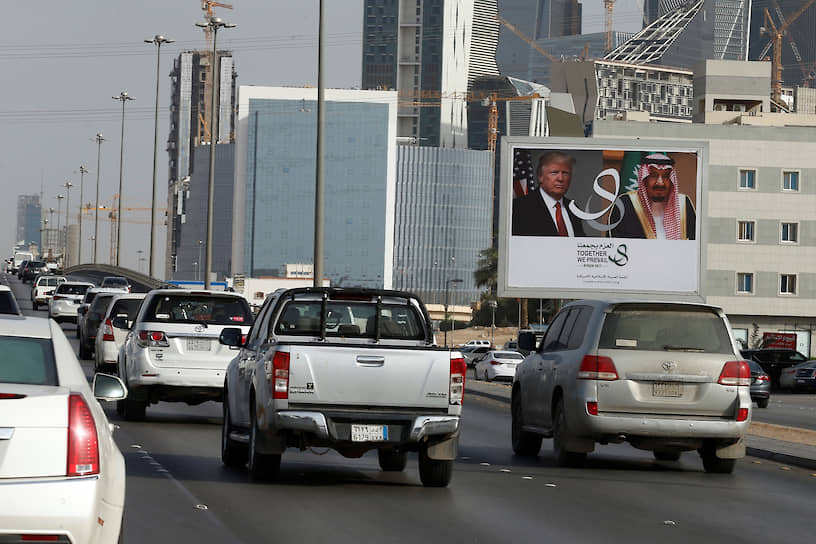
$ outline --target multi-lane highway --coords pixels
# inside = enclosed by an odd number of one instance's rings
[[[288,451],[283,458],[281,482],[270,484],[250,484],[243,471],[222,468],[219,455],[221,406],[213,402],[191,407],[166,403],[151,407],[144,423],[122,421],[110,405],[106,409],[127,462],[127,500],[124,525],[126,543],[355,542],[622,542],[807,542],[812,540],[813,498],[816,493],[816,475],[807,470],[749,457],[738,462],[734,475],[706,475],[696,454],[685,453],[679,462],[656,462],[650,454],[624,445],[599,447],[582,470],[557,468],[550,455],[550,443],[545,439],[541,454],[535,461],[516,458],[510,448],[508,404],[473,395],[466,397],[459,454],[452,483],[447,489],[423,488],[419,482],[415,456],[404,473],[381,473],[375,454],[348,460],[331,451]],[[813,426],[813,395],[777,395],[767,410],[754,412],[765,421]],[[46,312],[32,312],[27,287],[6,276],[26,314],[45,316]],[[68,338],[75,343],[73,325],[65,324]],[[89,372],[91,361],[82,362]]]

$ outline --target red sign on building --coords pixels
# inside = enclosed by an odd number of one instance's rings
[[[797,344],[797,338],[795,333],[781,333],[765,332],[763,335],[762,348],[769,348],[795,349]]]

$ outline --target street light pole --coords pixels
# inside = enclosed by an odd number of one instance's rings
[[[94,250],[93,257],[93,263],[97,264],[97,241],[98,237],[99,193],[100,180],[101,160],[101,146],[103,141],[105,141],[101,133],[97,133],[95,139],[98,145],[97,171],[95,207],[95,211],[93,245]]]
[[[78,219],[78,247],[77,264],[81,264],[81,252],[83,239],[82,236],[82,209],[84,198],[84,175],[89,172],[82,164],[79,168],[79,172],[81,176],[80,191],[80,203]]]
[[[491,309],[492,314],[491,329],[491,347],[495,348],[495,313],[497,306],[497,302],[494,300],[490,300],[488,303]]]
[[[122,91],[118,96],[113,96],[112,99],[121,101],[122,105],[121,128],[120,153],[119,191],[117,221],[116,246],[116,258],[115,263],[117,267],[120,266],[121,232],[123,209],[122,202],[123,180],[123,162],[124,140],[125,102],[131,100],[135,100],[126,91]]]
[[[199,246],[198,256],[198,260],[196,263],[199,268],[200,267],[202,260],[202,248],[203,240],[199,240],[198,242]],[[196,281],[200,281],[199,280],[198,268],[196,270]]]
[[[324,159],[323,155],[325,115],[324,100],[324,73],[323,69],[324,59],[324,1],[319,0],[319,9],[318,64],[317,117],[316,166],[314,235],[313,278],[313,287],[319,287],[323,285],[324,219]]]
[[[195,23],[200,28],[209,29],[213,37],[213,46],[211,64],[211,79],[210,138],[210,155],[207,208],[206,241],[205,261],[203,269],[204,277],[204,288],[209,290],[211,286],[210,275],[212,268],[212,248],[215,170],[215,150],[217,139],[217,117],[216,113],[217,81],[218,73],[217,38],[218,30],[222,28],[233,28],[237,25],[230,23],[226,23],[217,17],[212,17],[205,23]]]
[[[61,194],[57,194],[56,198],[58,202],[57,215],[58,219],[57,220],[57,249],[60,250],[62,249],[61,223],[61,202],[64,197],[65,196]],[[64,254],[63,256],[63,264],[64,262]]]
[[[445,283],[445,321],[448,321],[449,293],[451,283],[458,284],[464,283],[462,279],[447,279]],[[453,333],[455,326],[455,310],[454,313],[454,319],[452,320],[451,335],[451,342],[453,345]],[[448,347],[447,338],[447,327],[444,333],[444,337],[445,347]]]
[[[149,267],[149,276],[154,277],[154,253],[156,234],[156,204],[157,182],[157,157],[158,135],[159,82],[160,80],[160,48],[163,43],[172,43],[175,41],[160,35],[156,35],[151,39],[145,39],[144,42],[156,45],[157,54],[156,71],[156,93],[154,119],[154,138],[153,161],[153,178],[152,189],[150,235]]]
[[[63,253],[64,268],[68,268],[68,236],[70,211],[70,188],[74,185],[67,180],[64,185],[66,189],[66,210],[65,243]]]

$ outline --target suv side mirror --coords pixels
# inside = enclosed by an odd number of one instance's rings
[[[243,346],[242,330],[240,328],[232,327],[228,327],[221,330],[219,337],[219,342],[222,344],[233,347],[239,347]]]
[[[525,350],[531,352],[536,351],[536,337],[535,333],[531,332],[523,332],[519,334],[518,343],[518,350]]]
[[[86,307],[79,307],[77,310],[78,314],[83,315],[85,315],[87,311],[88,308]]]

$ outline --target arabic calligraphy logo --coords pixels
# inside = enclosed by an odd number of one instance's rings
[[[622,267],[628,264],[629,259],[628,254],[628,248],[626,244],[619,244],[616,249],[616,255],[612,256],[607,256],[609,260],[618,266]]]

